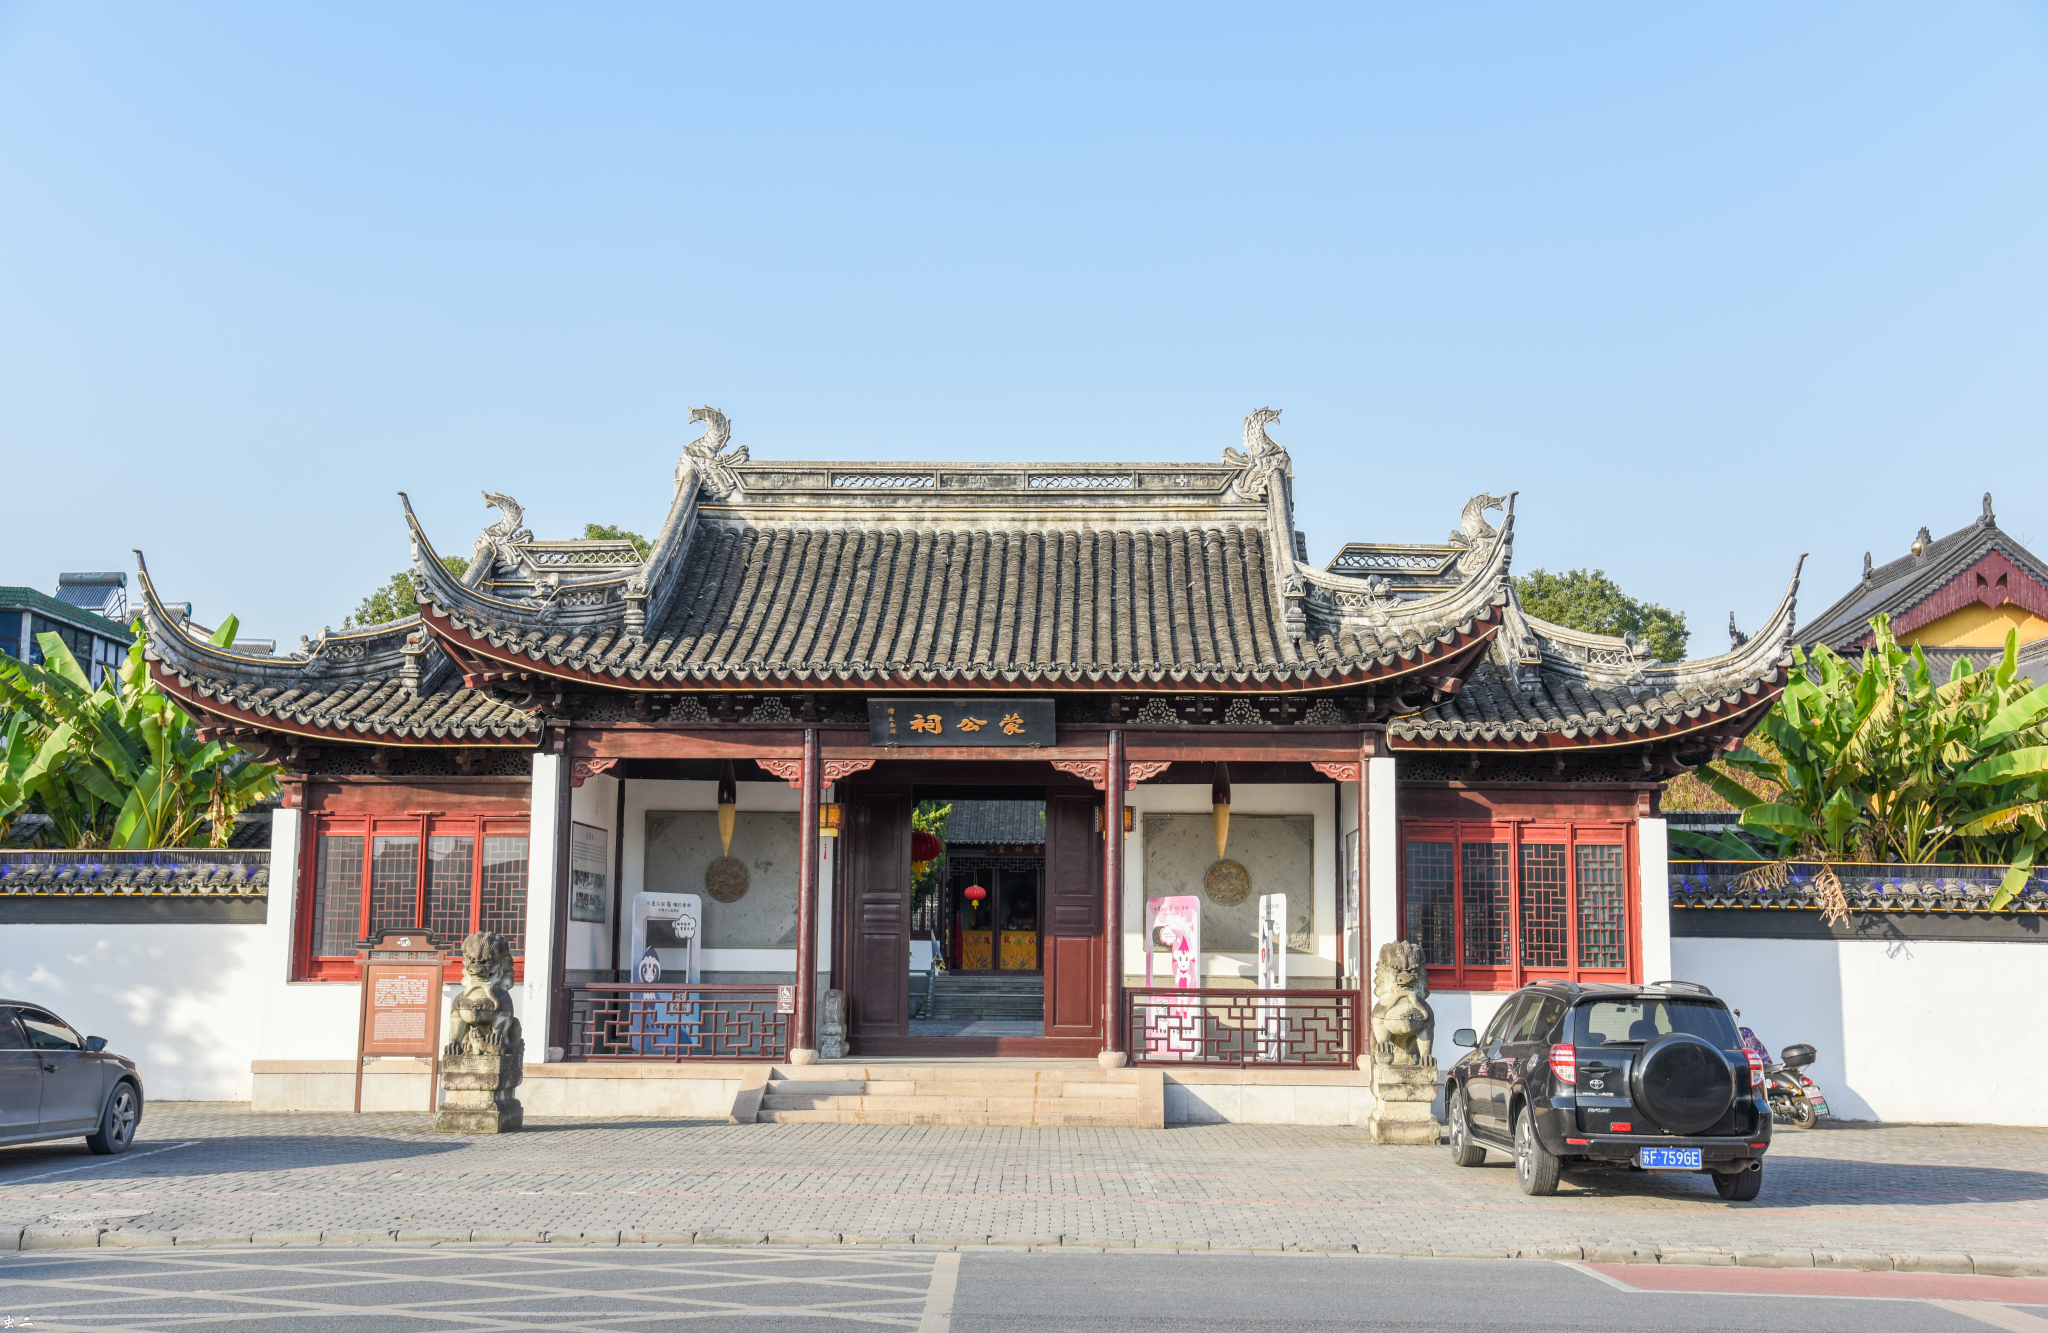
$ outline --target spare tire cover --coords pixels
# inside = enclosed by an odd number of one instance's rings
[[[1635,1060],[1629,1077],[1634,1103],[1668,1133],[1682,1135],[1700,1134],[1719,1121],[1732,1105],[1737,1091],[1734,1071],[1727,1057],[1711,1043],[1689,1033],[1670,1033],[1645,1045]]]

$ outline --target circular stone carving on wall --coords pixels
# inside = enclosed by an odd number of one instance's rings
[[[1249,874],[1241,864],[1233,860],[1217,860],[1208,871],[1204,886],[1208,899],[1216,905],[1228,907],[1240,904],[1247,898],[1250,888]]]
[[[709,863],[704,876],[706,892],[719,903],[733,903],[744,897],[750,886],[750,874],[744,862],[729,856],[722,856]]]

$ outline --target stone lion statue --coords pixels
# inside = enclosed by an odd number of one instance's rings
[[[1428,984],[1422,950],[1415,942],[1389,942],[1380,948],[1375,969],[1371,1018],[1374,1059],[1382,1064],[1425,1066],[1433,1064],[1434,1014],[1426,1002]]]
[[[514,1014],[510,990],[514,974],[513,956],[507,939],[495,933],[479,931],[468,936],[463,943],[463,989],[452,1005],[451,1039],[443,1051],[448,1056],[495,1054],[517,1059],[524,1053],[521,1026]]]

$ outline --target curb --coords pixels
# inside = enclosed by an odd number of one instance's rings
[[[1840,1269],[2048,1278],[2048,1256],[1946,1252],[1884,1254],[1876,1251],[1732,1250],[1644,1246],[1621,1240],[1592,1245],[1551,1245],[1520,1248],[1385,1248],[1339,1243],[1254,1241],[1237,1246],[1218,1245],[1206,1239],[1113,1237],[1092,1235],[1024,1235],[777,1233],[729,1229],[665,1232],[626,1230],[562,1232],[445,1229],[208,1234],[82,1226],[32,1225],[0,1232],[0,1252],[82,1249],[314,1245],[446,1245],[450,1244],[763,1247],[952,1250],[975,1248],[1084,1252],[1130,1251],[1251,1255],[1346,1255],[1377,1258],[1493,1259],[1652,1265]]]

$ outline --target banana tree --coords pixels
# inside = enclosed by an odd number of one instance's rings
[[[218,741],[199,741],[193,722],[153,686],[144,658],[140,624],[136,640],[122,666],[94,686],[58,635],[37,636],[45,660],[41,667],[0,658],[0,700],[8,709],[8,769],[21,797],[52,818],[56,835],[70,847],[146,848],[184,845],[202,822],[211,822],[213,845],[226,845],[236,814],[275,789],[276,768],[252,761],[235,748]],[[13,762],[21,736],[33,737],[36,752],[17,769]],[[231,643],[238,626],[231,616],[212,640],[217,646]],[[9,791],[0,787],[0,804]]]

